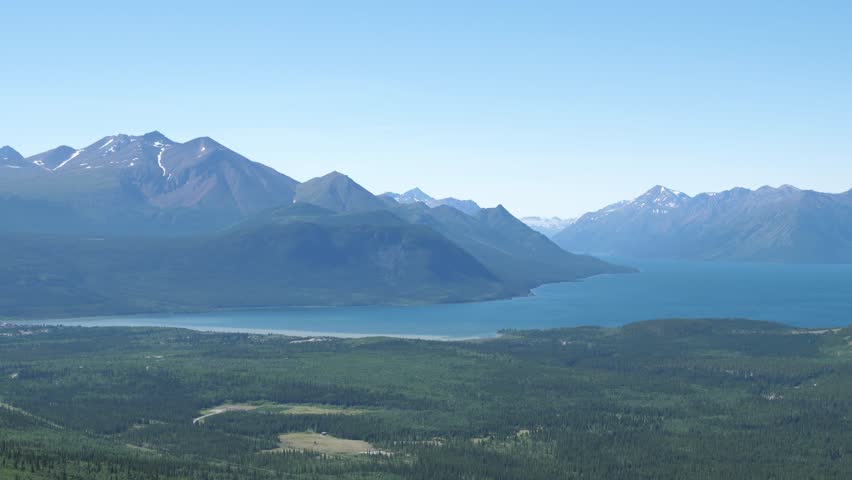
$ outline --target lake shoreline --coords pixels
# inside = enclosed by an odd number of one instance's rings
[[[333,336],[358,337],[387,336],[437,339],[494,338],[500,330],[523,330],[586,326],[612,327],[643,320],[665,318],[743,318],[777,322],[800,328],[848,326],[852,306],[852,266],[820,265],[770,265],[667,261],[639,263],[643,273],[638,275],[604,274],[578,281],[544,284],[524,296],[476,302],[427,304],[337,306],[263,307],[248,309],[220,309],[194,313],[178,312],[123,315],[76,316],[8,319],[14,322],[127,326],[165,326],[207,331],[236,331],[277,333],[304,336]]]

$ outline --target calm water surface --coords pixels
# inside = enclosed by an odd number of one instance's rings
[[[287,308],[271,310],[233,311],[197,314],[103,317],[46,322],[56,324],[98,326],[168,326],[215,331],[272,332],[299,335],[366,336],[377,335],[451,339],[494,336],[500,328],[528,329],[591,325],[614,326],[645,319],[680,317],[730,317],[772,320],[803,327],[832,327],[852,324],[852,265],[792,265],[618,260],[642,269],[640,274],[598,276],[580,282],[545,285],[535,290],[535,296],[499,301],[445,305],[311,308]]]

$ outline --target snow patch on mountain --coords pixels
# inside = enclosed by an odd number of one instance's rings
[[[435,199],[418,188],[414,188],[401,194],[389,192],[384,194],[401,204],[424,203],[435,200]]]
[[[655,215],[664,215],[670,213],[672,210],[681,208],[693,198],[680,191],[657,185],[632,200],[624,200],[607,206],[600,210],[588,213],[580,218],[584,221],[595,222],[611,215],[623,212],[633,212],[633,214],[637,214],[642,211],[647,211]]]
[[[449,206],[469,215],[475,215],[481,208],[477,203],[472,200],[462,200],[451,197],[437,199],[427,194],[418,188],[414,188],[402,194],[390,192],[381,195],[392,199],[401,204],[406,204],[423,203],[431,208],[435,208],[439,206]]]
[[[72,160],[81,154],[85,149],[81,149],[74,152],[69,158],[62,162],[56,167],[52,170],[57,170],[61,168],[67,164]]]
[[[157,162],[163,173],[163,177],[167,177],[168,173],[165,166],[164,166],[162,161],[162,157],[166,149],[166,147],[161,147],[157,157]]]
[[[549,237],[553,236],[563,230],[576,221],[576,218],[547,217],[531,216],[520,218],[520,220],[531,228]]]

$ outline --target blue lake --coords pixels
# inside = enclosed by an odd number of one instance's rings
[[[615,326],[640,320],[663,318],[733,317],[776,321],[802,327],[832,327],[852,324],[852,265],[800,265],[616,260],[642,269],[640,274],[598,276],[580,282],[545,285],[535,290],[535,296],[507,300],[464,304],[315,308],[292,308],[171,315],[151,315],[66,319],[40,323],[98,326],[169,326],[216,331],[270,332],[303,335],[361,336],[382,335],[451,339],[494,336],[499,329],[531,329],[590,325]]]

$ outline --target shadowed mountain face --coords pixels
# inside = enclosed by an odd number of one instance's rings
[[[624,273],[632,270],[611,265],[591,257],[571,254],[560,248],[542,234],[534,231],[514,217],[501,206],[490,209],[482,209],[473,217],[448,206],[430,207],[420,203],[400,206],[393,211],[410,222],[431,227],[465,249],[506,282],[518,288],[532,288],[547,282],[570,281],[602,273]]]
[[[601,273],[625,272],[631,270],[611,265],[591,257],[574,255],[564,251],[543,235],[533,230],[515,218],[502,205],[492,209],[480,209],[471,213],[446,205],[430,205],[430,197],[418,189],[410,191],[391,202],[382,201],[345,175],[334,173],[303,183],[298,187],[294,205],[313,204],[338,213],[372,212],[370,218],[388,221],[387,213],[379,215],[382,211],[392,213],[394,218],[408,224],[425,226],[439,233],[463,249],[484,265],[514,291],[522,292],[546,282],[570,281]],[[361,215],[362,222],[368,216]]]
[[[450,207],[447,199],[437,201],[417,190],[411,203],[374,195],[345,175],[335,172],[301,183],[252,161],[206,137],[180,143],[155,132],[140,136],[107,136],[81,150],[63,146],[25,159],[9,147],[0,151],[0,290],[0,306],[21,316],[112,313],[146,311],[202,310],[214,308],[295,305],[335,305],[470,301],[522,295],[541,283],[573,280],[601,273],[626,271],[596,259],[567,253],[499,207],[492,209]]]
[[[704,193],[692,197],[658,185],[633,201],[621,202],[587,214],[555,236],[554,240],[564,248],[574,251],[637,257],[708,259],[791,262],[852,262],[852,191],[841,194],[830,194],[798,189],[791,186],[763,187],[754,191],[738,188],[718,193]]]
[[[253,162],[208,138],[200,138],[184,143],[174,142],[156,131],[142,136],[115,135],[103,138],[81,150],[63,146],[28,158],[23,161],[28,175],[26,183],[11,175],[0,175],[0,192],[8,197],[17,197],[40,203],[39,208],[47,210],[56,202],[71,207],[79,218],[77,230],[95,232],[171,232],[176,233],[189,232],[210,227],[221,228],[260,210],[292,201],[296,181],[261,164]],[[35,230],[50,231],[50,225]]]
[[[263,213],[263,218],[253,219],[219,234],[208,236],[121,238],[70,237],[22,234],[0,236],[0,276],[0,303],[6,316],[56,316],[294,305],[351,305],[392,303],[452,302],[493,299],[515,294],[475,258],[433,230],[406,223],[385,212],[355,216],[295,205]]]
[[[575,280],[601,273],[627,272],[632,270],[608,264],[592,257],[574,255],[563,250],[547,238],[514,217],[503,206],[466,212],[446,204],[438,204],[420,189],[415,189],[394,198],[387,194],[376,197],[345,175],[335,172],[329,175],[308,181],[297,187],[296,204],[313,204],[338,213],[387,211],[406,223],[425,226],[439,233],[463,249],[484,265],[514,291],[522,292],[544,283]],[[384,222],[388,219],[385,215],[381,215]],[[382,197],[393,201],[381,201]]]

